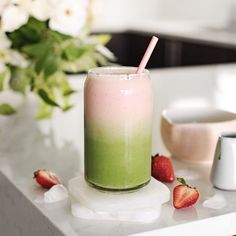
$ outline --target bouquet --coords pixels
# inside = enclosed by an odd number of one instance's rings
[[[39,110],[36,116],[40,119],[51,117],[54,108],[58,108],[64,111],[66,111],[72,107],[69,99],[71,94],[76,92],[71,88],[66,73],[73,73],[84,72],[93,67],[106,65],[108,61],[114,59],[113,54],[104,46],[110,39],[110,35],[89,35],[89,29],[90,23],[89,4],[89,0],[0,0],[0,93],[8,90],[12,90],[26,94],[31,91],[36,94],[40,102]],[[0,105],[0,114],[8,115],[16,112],[14,108],[9,103],[5,102]]]

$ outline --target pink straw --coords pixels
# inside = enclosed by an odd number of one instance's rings
[[[158,41],[158,38],[154,36],[153,36],[150,42],[142,59],[140,63],[136,72],[138,74],[142,73],[146,66],[154,49]]]

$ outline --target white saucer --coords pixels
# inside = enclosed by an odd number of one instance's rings
[[[94,219],[115,220],[147,223],[151,222],[155,220],[159,217],[161,210],[161,205],[170,200],[170,191],[165,185],[158,181],[152,178],[149,184],[138,190],[134,192],[123,193],[103,192],[98,190],[88,185],[85,180],[83,176],[79,176],[69,181],[68,187],[72,202],[71,205],[72,214],[77,217],[87,219]]]

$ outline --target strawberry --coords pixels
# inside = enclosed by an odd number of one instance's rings
[[[182,178],[177,178],[177,179],[181,184],[176,186],[173,191],[173,204],[176,209],[184,208],[187,207],[191,206],[196,203],[199,197],[199,193],[197,189],[186,184],[185,180]]]
[[[159,156],[157,153],[153,158],[152,156],[152,176],[158,180],[164,182],[172,182],[175,180],[175,176],[173,168],[171,161],[168,157],[163,156]]]
[[[34,172],[34,177],[39,184],[44,188],[49,189],[53,186],[59,184],[61,184],[61,182],[59,178],[59,177],[55,176],[57,175],[49,171],[45,170],[38,170]]]

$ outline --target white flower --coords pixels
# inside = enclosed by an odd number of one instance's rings
[[[29,12],[31,4],[31,0],[11,0],[11,4],[10,4],[6,7],[2,13],[2,20],[1,18],[2,24],[2,28],[4,32],[12,32],[17,29],[21,27],[23,25],[27,23],[29,16]]]
[[[27,61],[18,51],[10,49],[9,48],[6,52],[5,58],[5,62],[12,65],[23,68],[26,68],[28,66],[28,62]]]
[[[54,9],[56,1],[54,0],[33,0],[35,1],[29,0],[11,0],[2,12],[2,27],[5,32],[12,32],[16,30],[28,22],[29,16],[31,15],[37,19],[37,20],[44,21],[48,19],[49,19],[52,9]]]
[[[6,71],[6,67],[4,63],[0,61],[0,73],[2,73]]]
[[[34,0],[31,5],[31,15],[37,19],[41,21],[45,21],[45,20],[49,19],[51,13],[55,6],[55,0]]]
[[[97,45],[96,48],[97,51],[104,56],[110,60],[115,60],[116,58],[115,56],[109,49],[102,45]]]
[[[11,45],[11,43],[9,39],[7,37],[5,33],[1,32],[0,33],[0,73],[4,72],[6,70],[5,61],[1,59],[3,59],[5,54],[3,53],[7,50],[8,50]]]
[[[1,0],[0,3],[0,16],[6,7],[10,2],[10,0]]]
[[[0,51],[2,51],[2,50],[10,48],[11,44],[11,41],[7,38],[6,34],[0,31]]]
[[[67,35],[74,36],[78,36],[81,30],[85,24],[87,19],[87,15],[88,1],[86,0],[62,0],[58,1],[52,13],[52,15],[49,22],[49,26],[51,29]]]
[[[24,68],[27,67],[28,63],[24,57],[17,51],[12,49],[10,49],[11,43],[10,41],[4,33],[0,31],[0,70],[1,72],[5,70],[6,68],[5,64],[10,64],[16,66]]]
[[[88,0],[24,0],[1,0],[0,7],[1,21],[3,32],[12,32],[18,29],[22,26],[27,23],[30,15],[34,17],[38,20],[43,21],[50,19],[49,24],[50,28],[61,33],[73,36],[78,36],[81,30],[86,23],[87,17]]]

